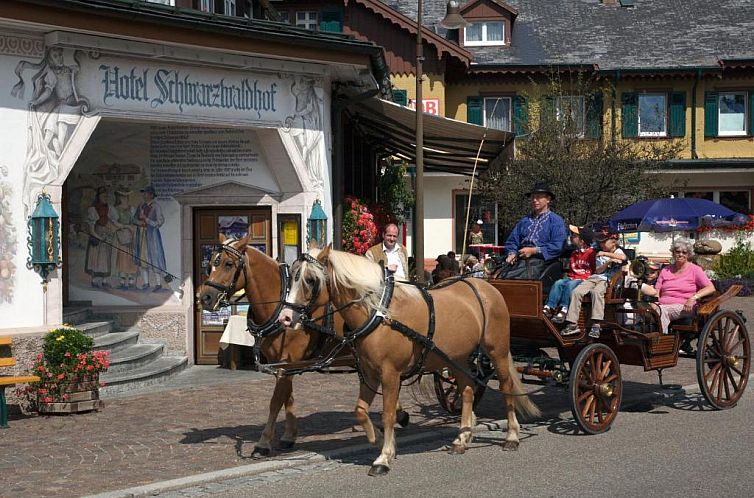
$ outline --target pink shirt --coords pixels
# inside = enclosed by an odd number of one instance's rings
[[[688,263],[686,269],[679,273],[672,272],[672,265],[661,270],[657,281],[655,287],[660,293],[659,304],[685,304],[688,299],[697,291],[711,284],[711,282],[705,274],[701,267],[692,263]]]

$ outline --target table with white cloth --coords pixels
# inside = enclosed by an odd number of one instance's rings
[[[220,348],[224,350],[230,346],[230,366],[231,370],[235,370],[239,359],[240,351],[237,346],[253,346],[255,341],[253,336],[247,330],[247,317],[242,315],[232,315],[229,318],[223,333],[219,341]]]

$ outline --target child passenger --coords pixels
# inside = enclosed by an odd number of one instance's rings
[[[592,325],[588,335],[593,338],[599,338],[601,330],[600,323],[604,317],[604,299],[608,283],[614,274],[621,271],[621,267],[626,260],[626,255],[618,246],[618,235],[602,233],[597,233],[594,238],[599,244],[601,250],[597,252],[595,273],[574,289],[571,296],[571,300],[565,322],[566,326],[561,332],[562,337],[579,334],[580,330],[577,324],[581,308],[583,297],[587,294],[591,295],[592,302],[591,313]]]
[[[563,323],[566,317],[571,298],[571,293],[576,287],[593,274],[596,267],[596,252],[591,246],[594,233],[588,228],[569,225],[571,243],[577,247],[571,255],[569,263],[569,270],[566,277],[555,282],[550,291],[547,302],[544,307],[544,314],[549,317],[555,323]]]

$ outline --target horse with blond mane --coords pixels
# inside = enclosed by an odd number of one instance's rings
[[[323,306],[330,300],[344,320],[355,343],[357,362],[364,380],[355,410],[356,419],[363,423],[368,418],[368,411],[376,393],[376,386],[382,384],[384,440],[380,456],[373,462],[368,475],[383,475],[388,472],[396,453],[394,428],[396,408],[403,378],[423,372],[435,372],[447,368],[455,374],[463,402],[459,434],[450,449],[451,453],[464,453],[472,440],[474,381],[466,366],[468,357],[480,345],[494,364],[506,402],[508,429],[503,450],[518,449],[520,428],[516,416],[516,409],[528,416],[539,416],[539,410],[527,397],[517,376],[509,349],[510,321],[508,310],[502,295],[483,279],[457,279],[424,293],[418,286],[406,283],[392,283],[392,277],[385,278],[381,266],[361,257],[327,248],[304,255],[294,275],[287,306],[280,315],[281,324],[292,325],[294,310],[304,312],[313,304]],[[374,444],[377,436],[368,430],[367,437]]]
[[[288,281],[287,273],[278,262],[248,244],[248,235],[240,239],[228,238],[220,234],[220,250],[211,256],[209,277],[197,290],[197,296],[204,309],[216,309],[242,288],[249,300],[249,331],[254,335],[258,350],[267,362],[274,365],[299,366],[304,370],[307,364],[315,363],[318,358],[325,356],[334,346],[328,339],[328,334],[315,330],[284,328],[277,320],[287,293]],[[270,403],[268,419],[260,439],[253,450],[252,457],[259,458],[271,455],[276,423],[281,407],[285,405],[285,430],[279,442],[280,449],[290,449],[294,446],[298,430],[294,408],[293,385],[292,376],[278,374]],[[335,315],[331,333],[343,335],[343,319]],[[409,414],[398,407],[397,418],[400,425],[405,426],[409,423]],[[318,323],[323,324],[326,312],[324,307],[317,307],[312,314],[320,317]],[[377,431],[369,419],[361,421],[365,431],[370,434]],[[353,356],[338,357],[340,366],[353,366]]]

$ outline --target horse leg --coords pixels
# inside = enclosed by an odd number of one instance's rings
[[[520,391],[515,384],[512,361],[510,355],[499,355],[493,360],[497,374],[501,391],[504,395],[506,407],[507,427],[507,432],[505,440],[502,447],[503,451],[518,451],[520,426],[517,420],[515,408],[516,408],[516,400],[515,395]]]
[[[281,408],[286,401],[291,397],[292,389],[292,379],[289,377],[282,377],[277,379],[272,397],[270,401],[268,419],[264,430],[252,453],[252,458],[260,458],[270,456],[272,448],[272,441],[274,437],[275,429],[275,424]]]
[[[382,380],[383,396],[383,411],[382,416],[384,435],[384,439],[381,454],[373,463],[368,474],[372,476],[386,475],[390,469],[390,465],[396,454],[395,433],[394,425],[396,421],[396,410],[400,389],[400,377],[398,373],[392,373],[386,376],[383,372]]]
[[[280,440],[280,449],[293,449],[297,435],[297,418],[294,411],[294,398],[292,390],[292,379],[289,378],[291,384],[290,395],[285,403],[286,414],[285,427],[285,431]]]
[[[375,428],[369,416],[369,409],[376,394],[369,386],[376,385],[376,381],[372,378],[367,377],[366,373],[364,373],[364,382],[360,382],[360,388],[359,397],[354,412],[357,423],[361,426],[365,433],[370,444],[376,445],[381,437],[379,429]]]
[[[474,391],[466,376],[463,375],[457,378],[458,387],[462,394],[462,409],[459,435],[455,439],[449,452],[452,454],[463,454],[467,450],[469,445],[473,439],[473,430],[476,420],[473,411]]]

